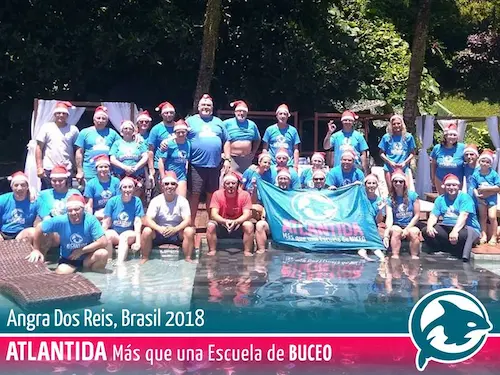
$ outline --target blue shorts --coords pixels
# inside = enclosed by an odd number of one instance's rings
[[[493,195],[484,199],[487,204],[488,207],[496,206],[498,199],[497,201],[498,195],[496,194]]]
[[[84,269],[83,268],[84,259],[86,258],[74,260],[62,257],[60,257],[58,263],[59,264],[67,264],[73,267],[78,270]]]
[[[158,246],[166,244],[170,244],[179,246],[182,245],[182,241],[179,235],[177,234],[174,235],[169,237],[165,237],[160,233],[156,231],[156,235],[153,241],[153,246]]]

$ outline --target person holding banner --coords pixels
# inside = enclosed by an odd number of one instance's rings
[[[474,243],[480,236],[481,229],[477,218],[475,205],[471,197],[459,190],[460,184],[460,179],[451,173],[443,177],[443,184],[444,194],[439,196],[435,201],[433,209],[427,222],[427,226],[423,229],[422,233],[425,240],[432,249],[441,249],[463,259],[464,263],[468,261]],[[444,218],[440,224],[437,223],[439,217]]]
[[[292,186],[292,179],[290,171],[290,169],[286,167],[283,167],[278,169],[276,180],[276,184],[275,185],[279,187],[282,190],[295,190]]]
[[[235,172],[231,172],[223,177],[223,188],[216,191],[213,195],[210,205],[210,220],[207,225],[206,235],[209,251],[207,255],[212,256],[216,254],[217,238],[243,238],[244,256],[252,256],[253,245],[254,241],[254,224],[250,221],[252,216],[252,204],[250,194],[246,191],[239,189],[240,178]]]
[[[320,152],[315,152],[311,158],[311,168],[306,169],[301,173],[300,178],[300,183],[302,188],[313,188],[314,184],[312,176],[313,176],[314,172],[319,170],[323,171],[325,166],[325,159],[326,157],[324,153]]]
[[[453,174],[458,177],[461,186],[464,173],[464,156],[465,144],[458,142],[458,128],[456,123],[450,123],[444,131],[443,139],[441,143],[434,146],[430,156],[431,158],[431,181],[435,187],[439,195],[444,194],[443,181],[444,176],[448,174]]]
[[[377,225],[378,232],[381,238],[384,238],[386,231],[388,234],[387,226],[384,222],[384,218],[386,215],[386,201],[376,193],[378,188],[379,181],[377,176],[373,174],[370,174],[365,177],[364,181],[366,196],[371,204],[372,214]],[[368,257],[366,248],[358,250],[358,255],[362,258],[368,261],[372,261],[374,260]],[[378,249],[373,252],[381,261],[385,259],[385,255],[382,250]],[[388,246],[387,240],[383,243],[387,248]]]
[[[252,203],[257,203],[258,199],[257,189],[256,188],[257,180],[261,179],[270,183],[274,183],[273,182],[272,174],[270,170],[271,164],[271,156],[267,153],[261,153],[258,158],[258,166],[251,166],[243,173],[242,180],[243,189],[249,192],[252,198]]]
[[[296,170],[293,168],[289,167],[289,155],[286,149],[281,149],[276,152],[275,157],[276,164],[271,166],[270,171],[271,169],[271,174],[273,183],[277,185],[278,184],[277,179],[279,170],[284,169],[289,169],[289,173],[291,181],[291,187],[293,190],[300,189],[300,180]]]
[[[312,180],[313,184],[312,189],[317,190],[327,189],[326,182],[326,174],[324,170],[323,169],[319,169],[315,171],[314,171],[312,175]]]
[[[357,182],[359,183],[364,180],[364,174],[360,169],[356,168],[355,163],[356,155],[354,151],[349,148],[343,152],[340,161],[341,164],[332,168],[327,174],[326,183],[330,189],[335,189],[344,186],[352,184]]]
[[[392,227],[390,227],[390,244],[392,254],[391,258],[397,259],[399,258],[402,240],[407,239],[410,244],[410,252],[412,259],[419,259],[420,245],[422,235],[419,227],[420,213],[420,205],[419,198],[417,193],[408,189],[406,172],[397,168],[391,175],[391,183],[389,191],[389,196],[387,200],[387,215],[391,217]],[[389,237],[388,235],[384,239]]]

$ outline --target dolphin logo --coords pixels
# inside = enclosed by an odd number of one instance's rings
[[[415,346],[419,349],[416,358],[416,366],[419,371],[423,371],[431,359],[443,363],[454,363],[461,362],[475,355],[481,349],[485,342],[489,331],[493,328],[484,305],[473,295],[464,291],[450,288],[435,291],[428,294],[418,301],[412,310],[409,321],[409,331]]]

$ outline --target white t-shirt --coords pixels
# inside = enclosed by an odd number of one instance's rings
[[[183,196],[177,196],[173,201],[169,202],[166,201],[164,194],[160,194],[151,200],[147,212],[147,216],[154,220],[159,226],[176,226],[182,222],[187,217],[191,215],[189,203]]]
[[[73,146],[78,136],[80,130],[74,125],[67,125],[61,128],[57,126],[55,122],[49,122],[42,125],[42,126],[36,137],[37,142],[41,142],[45,145],[42,150],[43,154],[43,168],[46,170],[52,170],[55,165],[64,165],[70,171],[74,164],[74,159],[75,155]]]

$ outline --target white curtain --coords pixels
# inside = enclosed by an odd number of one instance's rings
[[[56,100],[47,100],[39,99],[37,102],[37,110],[32,112],[31,127],[31,139],[27,146],[27,155],[25,165],[25,172],[28,177],[30,185],[35,192],[40,191],[41,185],[40,179],[37,176],[37,172],[35,155],[36,145],[36,137],[43,124],[47,122],[53,121],[53,111],[58,101]],[[70,108],[69,111],[68,123],[72,125],[76,125],[85,111],[84,106],[79,108]]]
[[[130,120],[134,122],[138,114],[138,110],[136,105],[132,103],[116,102],[103,102],[102,105],[106,107],[108,110],[109,119],[111,123],[119,133],[120,131],[121,124],[123,120]],[[133,107],[133,113],[131,119],[131,104]]]
[[[417,136],[421,143],[422,147],[419,151],[418,156],[416,183],[416,191],[423,200],[425,197],[425,193],[432,192],[432,185],[430,177],[430,158],[427,150],[433,145],[434,121],[434,116],[426,116],[422,117],[418,116],[416,120]]]
[[[500,165],[499,161],[500,151],[500,137],[498,125],[498,117],[494,116],[493,116],[486,119],[487,124],[490,135],[490,137],[495,148],[495,158],[494,165],[497,171],[500,173]]]

